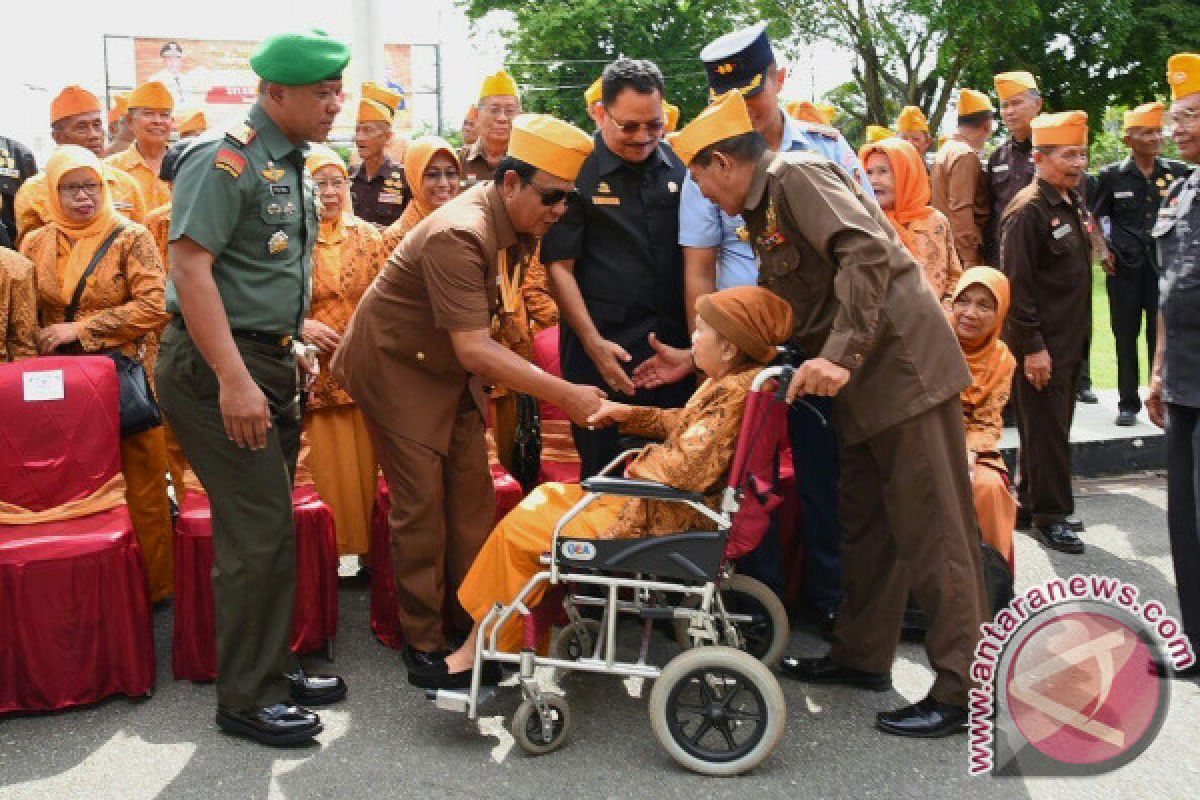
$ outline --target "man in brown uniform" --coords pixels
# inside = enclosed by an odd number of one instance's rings
[[[987,163],[987,174],[991,211],[990,221],[986,233],[986,263],[998,263],[1000,244],[1000,219],[1016,194],[1033,181],[1035,169],[1032,157],[1031,121],[1041,113],[1043,102],[1033,75],[1023,70],[995,75],[994,82],[1000,100],[1002,120],[1010,135],[990,156]]]
[[[1083,200],[1076,190],[1087,164],[1087,113],[1073,111],[1039,116],[1032,124],[1033,157],[1037,172],[1035,181],[1015,196],[1002,221],[1001,266],[1011,282],[1012,298],[1005,338],[1021,365],[1013,381],[1020,445],[1017,491],[1019,505],[1047,546],[1068,553],[1083,553],[1084,545],[1066,520],[1073,511],[1069,438],[1077,383],[1088,344],[1091,314],[1091,256],[1090,219]]]
[[[877,715],[877,726],[892,734],[926,737],[947,735],[965,729],[971,664],[985,607],[977,528],[969,477],[959,392],[972,380],[955,337],[916,263],[889,225],[881,210],[841,167],[811,152],[771,153],[751,125],[741,94],[732,91],[671,140],[705,195],[729,214],[744,214],[747,236],[760,260],[760,282],[790,302],[795,316],[794,342],[809,358],[797,370],[788,392],[789,399],[810,394],[833,397],[840,436],[839,511],[843,527],[844,599],[837,613],[831,651],[822,658],[784,659],[783,673],[805,681],[887,689],[909,589],[930,619],[925,648],[937,677],[927,697],[913,706]]]
[[[956,249],[964,268],[983,264],[983,235],[991,213],[988,189],[979,152],[992,133],[994,125],[994,107],[986,94],[970,89],[961,89],[959,96],[957,114],[957,130],[937,152],[930,174],[932,194],[931,204],[945,215],[950,223]]]
[[[402,94],[369,81],[363,84],[355,132],[355,145],[361,161],[350,173],[350,189],[355,215],[382,229],[387,227],[399,219],[411,197],[402,165],[392,160],[386,152],[394,137],[392,126],[397,111],[404,99]]]
[[[515,80],[506,72],[501,71],[485,79],[481,89],[475,121],[478,139],[473,143],[460,149],[459,157],[462,168],[462,188],[468,188],[478,182],[491,179],[497,166],[507,151],[515,117],[521,113],[521,105]]]
[[[428,667],[448,652],[441,609],[458,586],[494,523],[494,497],[484,438],[484,383],[501,385],[553,402],[582,424],[604,397],[597,388],[573,385],[545,373],[492,339],[489,329],[502,304],[501,287],[518,285],[536,238],[563,216],[579,168],[592,148],[591,138],[572,126],[545,115],[526,115],[516,119],[508,156],[498,166],[495,181],[478,185],[439,209],[410,232],[361,301],[331,365],[334,373],[364,412],[391,496],[389,525],[401,623],[406,639],[406,661]],[[458,607],[457,625],[468,631],[472,622]]]

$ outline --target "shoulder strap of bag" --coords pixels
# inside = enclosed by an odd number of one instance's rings
[[[124,230],[123,226],[118,225],[105,239],[95,253],[87,267],[81,275],[73,293],[71,300],[65,311],[65,322],[73,322],[78,310],[88,278],[92,275],[100,262],[117,237]]]

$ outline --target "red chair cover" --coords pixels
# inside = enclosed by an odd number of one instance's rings
[[[216,678],[217,666],[212,579],[213,554],[211,514],[207,496],[199,492],[188,492],[177,525],[175,548],[176,585],[174,606],[173,673],[175,678],[196,681],[210,681]],[[309,653],[322,647],[336,635],[338,613],[336,532],[332,511],[319,497],[311,486],[299,486],[293,492],[297,550],[297,578],[291,648],[296,653]]]
[[[395,580],[391,558],[390,540],[387,520],[391,505],[389,492],[385,481],[381,477],[372,516],[370,552],[369,557],[371,576],[371,627],[377,638],[388,647],[399,650],[405,643],[397,615]],[[496,497],[496,522],[521,502],[523,494],[520,484],[499,464],[493,463],[491,467]]]
[[[146,573],[127,510],[118,508],[73,519],[29,525],[0,526],[0,712],[54,710],[94,702],[117,692],[140,697],[153,691],[156,673],[152,622]],[[119,471],[119,390],[112,360],[102,357],[42,357],[0,367],[0,500],[38,512],[88,496]],[[24,373],[62,370],[63,399],[34,402],[24,401]]]
[[[578,483],[580,478],[580,462],[571,436],[569,419],[561,407],[539,399],[539,410],[542,422],[542,460],[539,478],[541,482]],[[539,332],[534,338],[532,357],[533,363],[548,373],[558,377],[562,375],[559,347],[560,331],[558,325]]]

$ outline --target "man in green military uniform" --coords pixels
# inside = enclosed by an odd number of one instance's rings
[[[300,374],[293,346],[309,307],[313,247],[318,231],[318,212],[310,179],[304,173],[305,142],[325,140],[341,107],[341,74],[349,58],[349,48],[317,30],[268,38],[249,59],[260,79],[259,96],[245,123],[221,136],[203,137],[180,157],[174,188],[167,306],[175,316],[163,338],[156,374],[160,400],[184,451],[209,496],[213,516],[215,617],[218,649],[217,724],[223,730],[274,746],[303,742],[322,730],[318,716],[304,707],[341,700],[347,690],[340,677],[305,675],[289,650],[295,582],[295,549],[291,493],[301,427]]]

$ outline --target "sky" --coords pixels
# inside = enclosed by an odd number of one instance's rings
[[[502,32],[512,25],[508,15],[496,13],[473,25],[451,0],[142,0],[6,0],[5,19],[20,36],[8,36],[0,54],[0,96],[6,99],[0,111],[0,133],[22,140],[41,155],[52,147],[48,130],[48,105],[63,85],[81,84],[103,98],[105,86],[105,37],[175,37],[183,39],[257,40],[287,29],[318,27],[367,51],[373,43],[441,44],[444,120],[456,129],[465,110],[475,98],[481,78],[501,67],[505,56]],[[850,78],[850,58],[823,48],[792,64],[784,97],[809,99]],[[347,75],[346,90],[354,95],[361,80],[381,78],[379,66],[363,62],[356,75]],[[413,111],[416,118],[432,124],[437,117],[433,98],[419,98]],[[281,22],[279,8],[286,8],[286,22]],[[120,63],[112,63],[111,70],[120,71]]]

